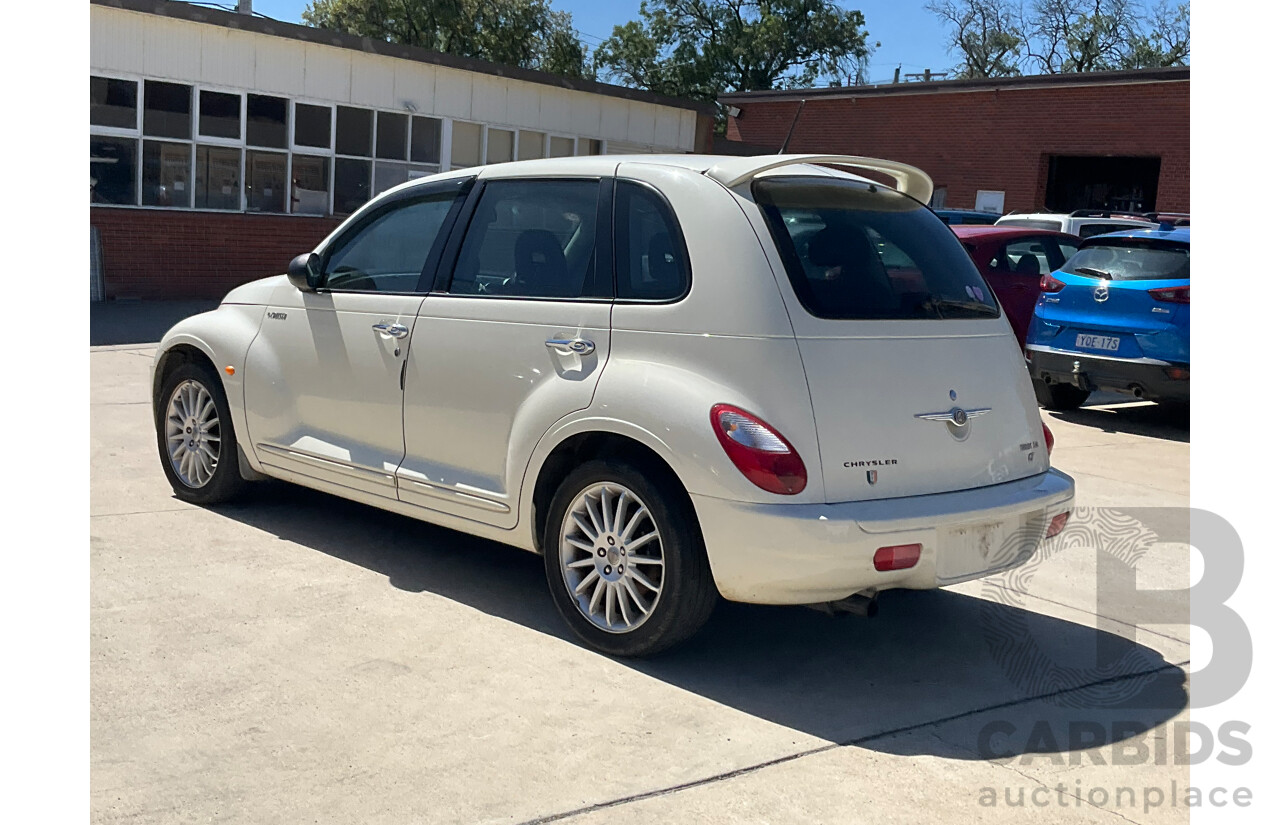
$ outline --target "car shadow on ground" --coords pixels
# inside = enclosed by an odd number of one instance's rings
[[[1190,439],[1190,412],[1188,406],[1136,401],[1122,396],[1106,395],[1101,396],[1095,395],[1091,401],[1078,409],[1065,411],[1043,410],[1050,418],[1097,429],[1110,433],[1122,433],[1188,443]]]
[[[706,627],[688,643],[650,660],[616,660],[639,672],[762,719],[838,743],[897,753],[925,753],[961,759],[1064,751],[1081,724],[1088,728],[1090,747],[1102,746],[1160,726],[1188,704],[1184,672],[1152,649],[1092,627],[949,591],[890,592],[883,595],[877,618],[833,617],[802,607],[767,607],[722,602]],[[541,558],[510,547],[284,483],[262,483],[248,501],[214,508],[219,514],[382,575],[401,591],[433,593],[539,632],[580,645],[558,615],[549,597]]]

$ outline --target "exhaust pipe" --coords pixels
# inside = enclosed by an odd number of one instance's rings
[[[831,616],[850,614],[873,619],[878,613],[878,592],[867,593],[856,593],[840,600],[812,605],[810,607]]]
[[[1136,399],[1142,399],[1144,395],[1144,390],[1140,385],[1134,384],[1130,386],[1130,390]]]

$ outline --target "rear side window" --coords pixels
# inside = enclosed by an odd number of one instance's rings
[[[1165,241],[1153,241],[1142,239],[1110,239],[1106,242],[1100,242],[1086,246],[1073,255],[1063,268],[1065,272],[1085,277],[1118,280],[1144,280],[1189,279],[1189,246]]]
[[[615,199],[615,260],[618,298],[661,301],[679,299],[688,290],[690,269],[683,239],[669,205],[653,190],[634,182],[618,181]]]
[[[558,298],[607,297],[610,290],[596,283],[596,225],[599,182],[595,180],[499,180],[486,184],[464,238],[449,289],[449,293],[480,296]]]
[[[922,204],[894,190],[845,178],[769,177],[753,183],[753,193],[765,217],[798,299],[813,316],[831,319],[938,319],[999,317],[998,305],[955,235]]]

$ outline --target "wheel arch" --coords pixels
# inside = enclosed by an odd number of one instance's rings
[[[533,481],[526,505],[533,550],[541,553],[550,504],[560,483],[572,468],[590,460],[611,458],[628,460],[662,476],[687,499],[688,487],[669,459],[670,451],[661,440],[641,428],[619,422],[583,422],[559,434],[554,446],[550,447],[535,468],[531,461],[530,472]]]

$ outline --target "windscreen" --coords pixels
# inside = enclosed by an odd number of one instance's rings
[[[1174,242],[1144,239],[1110,239],[1083,247],[1065,263],[1063,271],[1070,274],[1093,278],[1104,278],[1112,280],[1146,280],[1189,279],[1189,246]]]
[[[763,213],[799,300],[810,313],[820,318],[856,320],[998,318],[1000,308],[955,235],[927,207],[893,189],[854,180],[808,176],[783,176],[758,179],[752,186],[753,194]]]

